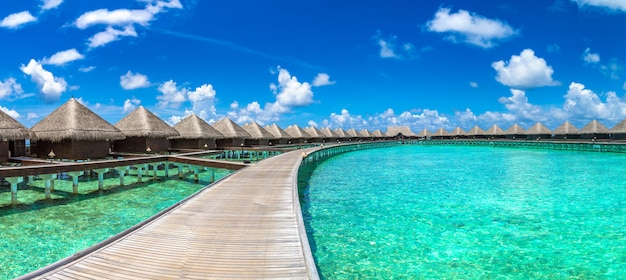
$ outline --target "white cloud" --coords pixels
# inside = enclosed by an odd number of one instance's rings
[[[378,32],[372,37],[380,48],[379,56],[382,58],[408,59],[416,58],[415,49],[416,49],[414,45],[410,43],[401,44],[398,48],[397,37],[398,36],[392,35],[384,39],[380,31],[376,31]]]
[[[79,68],[79,71],[85,73],[93,71],[93,70],[97,68],[94,66],[86,66],[88,67],[83,67]]]
[[[15,119],[17,119],[21,116],[20,115],[17,111],[8,109],[8,108],[1,106],[0,105],[0,110],[1,110],[10,116]]]
[[[610,9],[613,10],[619,10],[623,12],[626,12],[626,2],[622,0],[571,0],[577,3],[580,7],[591,6]]]
[[[478,88],[478,83],[473,81],[472,80],[469,84],[470,87],[474,88]]]
[[[39,115],[36,113],[35,113],[29,112],[31,113],[27,113],[27,120],[30,120],[28,121],[39,118]]]
[[[310,119],[307,123],[307,124],[309,127],[313,127],[318,128],[319,126],[315,121],[311,120]]]
[[[313,86],[318,87],[327,85],[331,85],[335,84],[335,81],[330,81],[330,78],[328,74],[324,73],[319,73],[314,79],[312,83]]]
[[[119,30],[109,26],[106,30],[95,34],[88,39],[88,45],[90,48],[94,48],[98,47],[103,46],[111,42],[119,40],[121,37],[125,36],[136,37],[138,36],[133,26],[130,25],[123,28],[123,30]]]
[[[83,14],[75,21],[75,26],[80,29],[85,29],[91,26],[101,24],[111,26],[127,26],[133,24],[147,25],[153,18],[154,14],[144,9],[138,10],[121,9],[110,11],[106,9],[98,9],[100,10],[90,11]]]
[[[3,19],[0,23],[0,27],[10,28],[11,29],[18,28],[22,25],[28,23],[36,21],[38,19],[33,16],[28,11],[24,11],[22,12],[21,12],[9,15]]]
[[[186,102],[187,91],[189,91],[185,88],[178,89],[175,82],[172,80],[163,83],[159,86],[158,91],[162,93],[162,95],[157,96],[157,100],[159,100],[158,105],[160,107],[167,107],[178,108],[182,102]]]
[[[42,64],[61,65],[63,65],[69,62],[82,59],[85,57],[81,54],[74,48],[63,51],[58,52],[53,55],[49,58],[47,58],[47,57],[42,60]]]
[[[515,89],[510,89],[512,96],[508,97],[500,97],[499,102],[505,105],[509,112],[516,116],[517,119],[527,120],[534,121],[545,121],[547,117],[540,106],[534,105],[529,103],[524,91]]]
[[[490,48],[498,44],[497,42],[511,37],[517,35],[517,31],[507,24],[499,20],[489,19],[479,15],[471,13],[465,10],[460,10],[456,13],[450,14],[451,10],[447,8],[440,8],[435,14],[434,19],[426,23],[426,27],[430,31],[441,33],[449,33],[447,39],[453,42],[459,41],[485,48]]]
[[[9,99],[9,100],[18,98],[18,97],[24,93],[24,92],[20,84],[16,82],[16,78],[9,78],[4,81],[0,81],[0,100]]]
[[[604,103],[597,94],[586,88],[583,84],[572,82],[565,97],[565,102],[563,106],[563,109],[566,114],[571,117],[586,119],[596,119],[619,120],[626,118],[626,103],[623,98],[618,97],[615,92],[607,92]]]
[[[62,4],[63,0],[43,0],[43,4],[41,8],[43,10],[48,10],[56,8],[61,4]]]
[[[327,126],[333,128],[343,128],[347,129],[351,128],[360,129],[365,128],[368,124],[367,120],[366,120],[360,115],[352,116],[347,109],[342,109],[340,114],[333,113],[329,116],[330,120],[324,123],[326,127]]]
[[[150,83],[147,76],[139,73],[133,73],[129,70],[126,74],[120,76],[120,84],[123,89],[127,90],[131,90],[139,88],[144,88],[150,86]]]
[[[198,115],[204,115],[203,119],[209,116],[216,116],[215,102],[216,92],[211,84],[205,84],[192,91],[188,91],[187,95],[189,100],[192,104],[194,112]]]
[[[523,50],[519,56],[513,55],[508,63],[501,61],[493,62],[492,66],[497,72],[496,80],[504,85],[516,88],[528,88],[559,85],[559,83],[552,78],[553,71],[552,67],[547,65],[546,61],[542,58],[536,57],[533,50],[529,49]]]
[[[626,82],[624,82],[622,89],[626,90]]]
[[[123,106],[123,113],[128,113],[134,111],[141,103],[141,101],[140,100],[133,97],[132,99],[126,99]]]
[[[37,62],[32,58],[26,66],[22,64],[20,68],[22,72],[30,76],[32,81],[36,83],[39,87],[42,94],[47,102],[51,102],[59,100],[61,94],[67,90],[67,82],[63,78],[59,78],[55,77],[52,73],[44,69],[41,64]]]
[[[278,85],[272,83],[270,87],[276,95],[276,100],[279,105],[286,108],[299,107],[310,105],[313,101],[313,92],[311,89],[311,85],[307,82],[300,83],[295,76],[291,76],[287,69],[279,68]]]
[[[588,48],[583,52],[582,59],[587,63],[593,64],[601,62],[600,61],[600,57],[599,54],[595,53],[591,53],[590,48]]]

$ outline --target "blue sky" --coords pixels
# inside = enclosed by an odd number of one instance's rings
[[[485,129],[495,123],[505,129],[516,122],[526,128],[539,121],[554,129],[567,119],[579,128],[594,119],[599,120],[609,128],[626,117],[626,51],[623,44],[626,31],[626,0],[432,1],[401,0],[397,1],[307,1],[184,1],[131,1],[26,0],[5,2],[0,12],[0,107],[26,126],[31,127],[73,96],[113,125],[140,104],[172,125],[193,112],[211,123],[226,116],[241,124],[251,121],[264,125],[274,123],[284,128],[289,125],[386,130],[387,125],[408,125],[413,130],[480,126]]]

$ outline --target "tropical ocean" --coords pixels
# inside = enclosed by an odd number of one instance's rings
[[[303,169],[311,173],[308,180],[300,178],[300,192],[307,231],[319,272],[323,279],[614,279],[626,276],[626,155],[622,154],[466,146],[435,146],[405,145],[396,147],[364,150],[341,154]]]

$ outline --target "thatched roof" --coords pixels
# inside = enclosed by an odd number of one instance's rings
[[[212,126],[221,133],[225,138],[230,139],[252,139],[250,134],[245,130],[230,119],[226,117],[219,120]]]
[[[303,130],[313,138],[324,138],[325,136],[320,130],[312,126],[308,126]]]
[[[338,135],[328,127],[327,127],[320,129],[320,130],[325,137],[330,138],[340,138],[340,136]]]
[[[223,139],[224,137],[221,133],[195,114],[186,117],[181,121],[173,127],[173,128],[179,132],[179,136],[172,137],[172,139]]]
[[[275,124],[271,124],[273,125],[268,125],[264,127],[265,130],[272,134],[274,139],[288,139],[292,137],[285,131],[281,128]]]
[[[432,136],[436,136],[440,137],[445,136],[449,136],[449,133],[443,128],[439,128],[439,129],[435,131],[432,135]]]
[[[363,137],[370,137],[372,136],[369,130],[365,129],[361,129],[363,130],[359,131],[359,134]]]
[[[479,127],[477,126],[475,126],[467,132],[467,135],[472,136],[476,136],[485,135],[485,131]]]
[[[385,136],[382,132],[381,130],[374,130],[371,134],[371,136],[376,137],[383,137]]]
[[[416,136],[415,133],[412,132],[409,126],[388,126],[387,129],[386,135],[392,137],[394,137],[398,135],[398,134],[402,134],[404,136]]]
[[[554,130],[553,129],[553,134],[557,135],[576,134],[580,134],[580,131],[573,125],[568,121],[565,121],[565,122]]]
[[[420,131],[417,135],[419,137],[423,137],[432,136],[432,134],[428,129],[424,128],[424,129]]]
[[[496,125],[494,125],[484,131],[484,135],[502,135],[506,132],[503,129]]]
[[[349,137],[361,137],[356,130],[357,129],[351,128],[346,131],[346,135]]]
[[[337,128],[332,131],[337,135],[337,138],[346,138],[348,137],[345,132],[342,128]]]
[[[120,140],[125,138],[124,134],[117,128],[112,125],[80,103],[76,99],[72,98],[47,116],[32,127],[31,131],[36,139],[45,141],[60,142],[64,140],[87,141]]]
[[[456,128],[451,131],[450,131],[449,135],[452,136],[458,136],[467,135],[467,132],[466,132],[462,129],[460,127],[456,127]]]
[[[608,128],[596,120],[593,120],[583,127],[580,131],[581,134],[605,134],[609,133],[609,132]]]
[[[626,133],[626,119],[623,120],[617,124],[612,128],[610,130],[611,133]]]
[[[526,134],[533,135],[548,134],[552,134],[552,131],[540,122],[537,122],[537,123],[530,127],[526,132]]]
[[[136,137],[159,138],[166,138],[179,136],[178,131],[170,126],[155,115],[142,106],[140,106],[115,124],[116,127],[123,132],[126,137]]]
[[[29,130],[2,110],[0,110],[0,140],[6,140],[11,141],[18,140],[22,140],[31,138]]]
[[[252,138],[250,139],[275,139],[274,135],[269,132],[263,128],[258,124],[255,122],[245,124],[242,128],[249,133]]]
[[[526,131],[520,126],[516,123],[515,123],[505,131],[505,134],[508,135],[519,135],[526,134]]]
[[[312,138],[309,134],[300,127],[297,125],[292,125],[288,127],[284,130],[293,138]]]

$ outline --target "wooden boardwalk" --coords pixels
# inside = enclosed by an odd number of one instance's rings
[[[319,279],[312,257],[301,216],[297,190],[297,172],[302,156],[302,150],[290,152],[264,160],[254,165],[239,171],[181,204],[174,209],[149,222],[128,234],[111,241],[84,256],[78,254],[54,265],[24,276],[22,278],[55,279]]]

